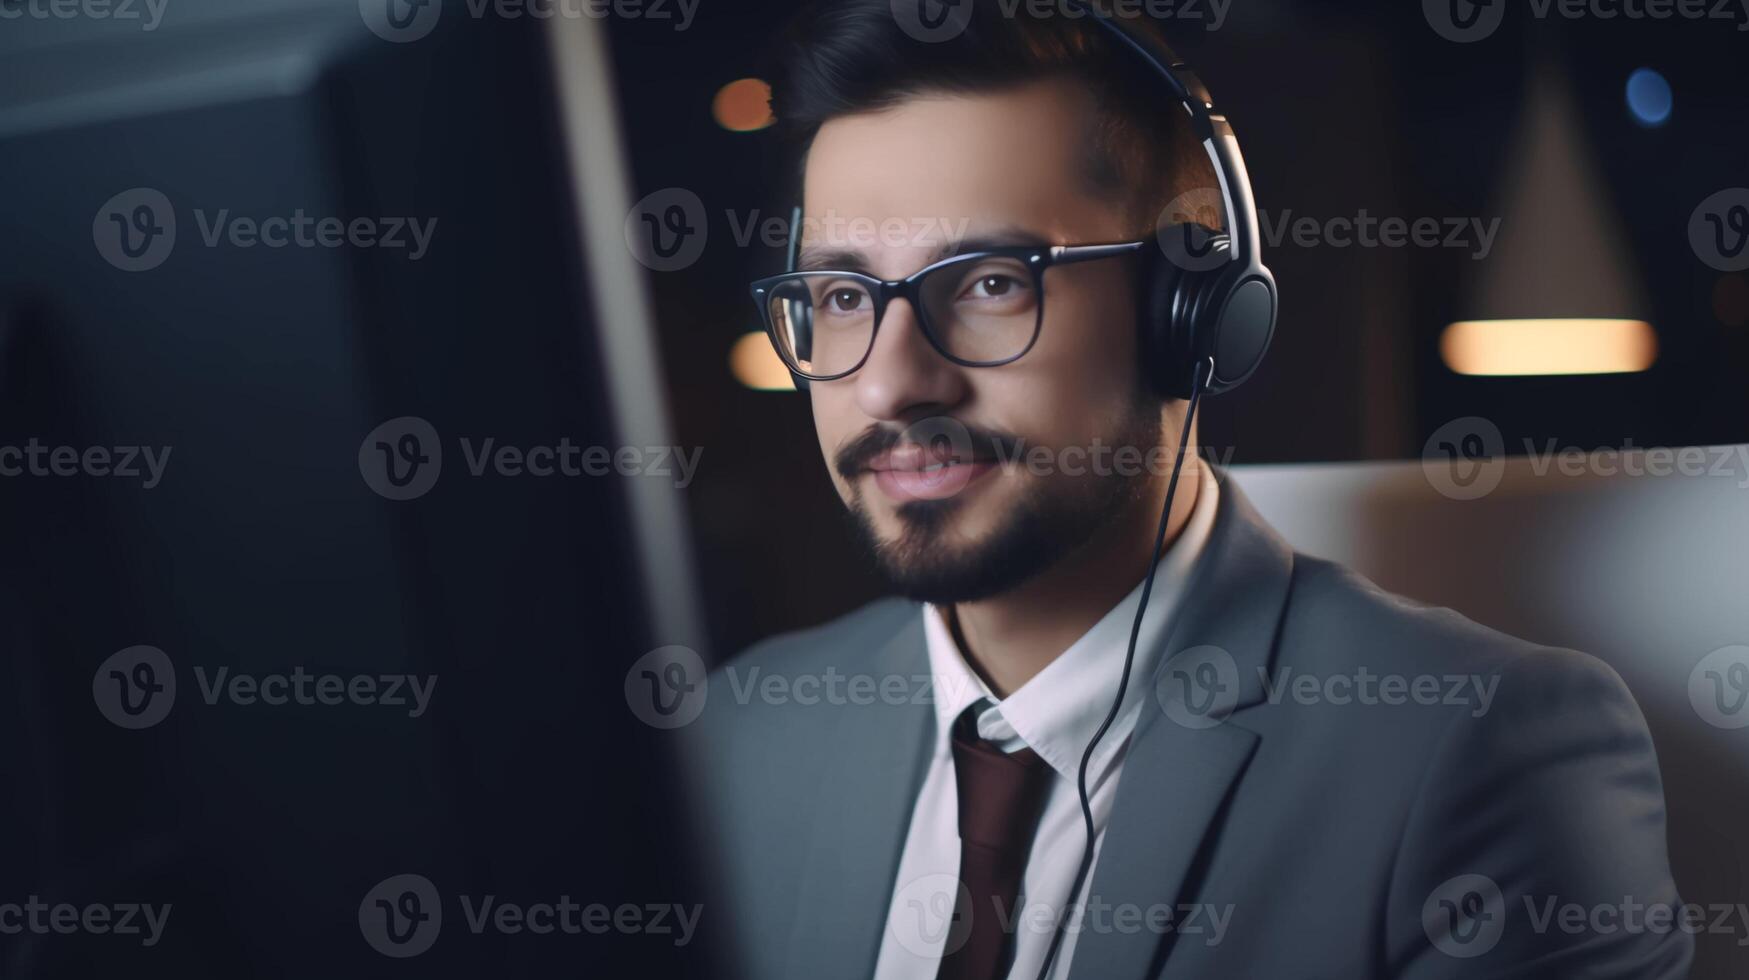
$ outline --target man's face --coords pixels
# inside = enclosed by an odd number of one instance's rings
[[[960,367],[937,352],[918,328],[916,311],[902,299],[887,305],[866,362],[850,377],[809,386],[818,437],[833,480],[885,571],[905,594],[936,602],[970,601],[1004,592],[1053,564],[1144,494],[1147,474],[1114,463],[1114,446],[1135,446],[1145,453],[1161,444],[1161,404],[1140,389],[1132,270],[1122,258],[1052,268],[1045,273],[1042,326],[1035,344],[1021,359],[996,367]],[[1136,238],[1119,200],[1093,191],[1085,175],[1088,122],[1096,110],[1088,91],[1071,80],[1047,80],[1000,92],[913,97],[888,110],[834,118],[820,129],[807,157],[800,268],[844,268],[895,281],[960,250],[964,240],[1010,244],[1085,244]],[[1012,291],[1032,284],[985,281],[974,286],[978,303],[1002,293],[1010,304],[1027,302]]]

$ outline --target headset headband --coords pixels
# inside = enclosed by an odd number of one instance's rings
[[[1208,154],[1218,180],[1231,241],[1231,260],[1249,265],[1260,264],[1259,225],[1247,171],[1235,135],[1225,115],[1216,112],[1210,94],[1195,72],[1157,37],[1128,25],[1120,18],[1103,12],[1085,0],[1066,0],[1072,8],[1078,9],[1110,33],[1119,43],[1136,53],[1156,76],[1162,80],[1189,116],[1190,126]]]

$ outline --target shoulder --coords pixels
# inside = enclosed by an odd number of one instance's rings
[[[1535,783],[1538,768],[1587,757],[1596,776],[1626,761],[1656,777],[1655,754],[1643,714],[1619,674],[1603,661],[1584,652],[1539,644],[1481,625],[1450,609],[1430,606],[1386,591],[1350,569],[1319,559],[1296,556],[1293,589],[1285,609],[1265,684],[1270,702],[1282,709],[1274,724],[1291,730],[1304,750],[1343,754],[1369,772],[1396,772],[1402,806],[1441,788],[1502,778],[1526,779],[1523,801],[1548,797]]]
[[[1585,691],[1625,689],[1613,669],[1592,655],[1573,650],[1543,645],[1482,625],[1451,609],[1431,605],[1386,591],[1352,569],[1326,560],[1295,555],[1293,591],[1284,615],[1280,640],[1284,656],[1332,670],[1367,665],[1410,673],[1497,675],[1523,679],[1526,684],[1555,685]]]
[[[1428,945],[1422,910],[1458,884],[1482,882],[1497,892],[1504,919],[1556,902],[1603,908],[1627,895],[1644,904],[1677,904],[1665,846],[1664,802],[1657,755],[1642,712],[1617,672],[1596,657],[1507,635],[1456,613],[1391,594],[1349,569],[1318,559],[1295,556],[1295,583],[1278,635],[1275,690],[1284,709],[1274,723],[1302,764],[1342,758],[1350,771],[1341,797],[1366,802],[1381,841],[1390,841],[1388,931],[1393,960],[1404,964],[1402,976],[1447,976],[1453,961]],[[1585,942],[1556,930],[1537,929],[1534,917],[1507,923],[1499,948],[1473,963],[1491,974],[1500,964],[1548,963],[1550,975],[1578,975],[1592,962],[1645,962],[1648,976],[1681,976],[1692,944],[1686,935],[1623,932]],[[1294,670],[1319,680],[1344,676],[1347,686],[1311,686],[1322,698],[1298,703],[1280,676]],[[1355,678],[1371,674],[1373,701],[1361,703]],[[1396,682],[1396,700],[1380,702],[1386,678]]]

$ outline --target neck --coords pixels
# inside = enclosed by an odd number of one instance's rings
[[[1029,681],[1077,641],[1143,580],[1153,559],[1154,540],[1167,492],[1167,479],[1161,480],[1122,514],[1049,569],[1008,593],[978,602],[956,604],[950,611],[966,659],[998,697],[1005,697]],[[1169,549],[1185,528],[1200,493],[1200,464],[1193,445],[1187,449],[1164,545]]]

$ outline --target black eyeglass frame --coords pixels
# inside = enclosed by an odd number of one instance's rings
[[[1051,267],[1136,254],[1151,244],[1146,240],[1114,243],[1052,246],[1020,245],[981,250],[943,258],[900,280],[885,280],[858,272],[831,270],[798,270],[756,280],[749,285],[753,301],[758,308],[769,339],[780,358],[793,373],[810,382],[834,381],[851,375],[864,366],[874,346],[885,310],[891,301],[900,297],[910,302],[920,330],[936,352],[954,364],[971,368],[996,367],[1014,362],[1031,350],[1041,333],[1045,299],[1044,272]],[[921,295],[924,279],[942,269],[992,258],[1019,258],[1031,273],[1037,298],[1034,327],[1025,347],[1013,355],[993,362],[962,359],[949,352],[937,335]],[[867,349],[852,367],[834,374],[813,374],[802,369],[786,351],[769,308],[772,295],[783,283],[802,282],[824,276],[834,276],[865,285],[874,303],[874,318]]]

